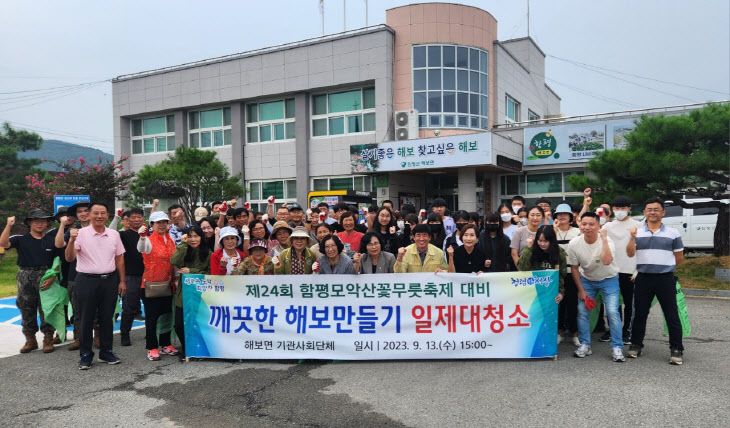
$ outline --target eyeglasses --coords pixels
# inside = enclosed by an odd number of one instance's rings
[[[661,208],[648,208],[644,210],[649,213],[658,213],[664,210]]]

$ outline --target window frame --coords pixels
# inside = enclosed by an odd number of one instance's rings
[[[528,199],[535,199],[543,196],[551,198],[556,198],[567,199],[582,196],[582,191],[569,190],[567,186],[566,177],[572,175],[580,174],[585,175],[585,170],[563,170],[559,171],[551,170],[538,170],[520,174],[505,174],[499,175],[499,187],[498,196],[499,200],[508,199],[516,195],[520,195]],[[561,173],[561,191],[548,193],[547,192],[535,193],[528,193],[528,176],[535,175],[554,174]],[[506,182],[507,178],[518,177],[518,193],[506,193]]]
[[[179,145],[173,128],[171,132],[169,129],[170,117],[174,122],[174,114],[167,114],[167,115],[148,117],[130,119],[130,154],[134,156],[151,155],[176,151],[174,150],[169,150],[167,141],[170,136],[175,140],[175,149]],[[164,118],[165,122],[165,128],[167,132],[154,134],[144,134],[144,120],[157,119],[159,118]],[[154,151],[150,152],[144,152],[144,141],[151,138],[153,139]],[[142,135],[138,136],[134,136],[134,124],[136,120],[141,122]],[[166,147],[166,151],[158,151],[157,139],[163,137],[167,140],[165,141]],[[140,141],[142,145],[142,150],[139,154],[134,152],[134,144],[136,141]]]
[[[512,97],[508,94],[505,94],[505,123],[511,123],[520,122],[521,112],[521,105],[519,101]],[[509,106],[510,100],[514,105],[514,118],[510,118],[508,115],[509,110]]]
[[[187,112],[188,122],[188,147],[204,150],[219,149],[232,146],[232,140],[227,145],[225,135],[227,130],[232,138],[232,131],[231,133],[233,119],[231,114],[231,122],[229,125],[225,125],[225,110],[228,110],[230,116],[231,106],[221,106],[213,108],[197,110],[191,110]],[[200,116],[202,112],[221,110],[221,126],[202,128],[200,124]],[[202,134],[209,132],[211,136],[211,147],[202,147]],[[220,130],[222,134],[223,144],[219,146],[215,146],[215,140],[214,133]],[[192,123],[191,117],[194,113],[198,115],[198,128],[194,129],[191,129]],[[198,146],[193,146],[193,134],[198,134]]]
[[[245,185],[247,201],[251,203],[251,206],[254,211],[259,211],[265,214],[269,205],[267,200],[270,195],[263,195],[262,183],[270,183],[283,182],[283,194],[285,197],[280,199],[276,198],[276,206],[277,210],[283,203],[293,204],[291,203],[297,203],[296,193],[297,181],[296,177],[291,178],[287,178],[271,180],[250,180],[246,181]],[[258,192],[261,193],[258,198],[252,198],[257,195],[252,195],[252,188],[254,183],[258,184],[259,188]],[[292,181],[294,184],[294,198],[286,197],[290,192],[288,187]]]
[[[376,133],[377,124],[376,118],[376,101],[374,98],[374,103],[372,108],[364,108],[364,102],[365,98],[364,91],[369,89],[373,89],[373,96],[375,96],[375,86],[363,86],[344,88],[323,92],[312,93],[310,97],[310,107],[311,111],[310,124],[310,138],[317,139],[339,137],[354,135],[364,135]],[[350,92],[358,89],[360,92],[361,109],[357,110],[342,111],[331,113],[329,106],[329,99],[331,94]],[[358,132],[348,132],[348,123],[349,117],[360,115],[362,123],[361,125],[363,130]],[[315,115],[315,97],[325,95],[327,113],[323,114]],[[339,118],[343,118],[343,132],[339,134],[330,135],[330,120]],[[325,135],[314,135],[315,129],[314,124],[316,120],[325,120],[326,127],[327,131]],[[373,130],[365,130],[365,115],[373,114]]]
[[[427,43],[411,45],[411,99],[413,108],[417,109],[416,100],[417,96],[425,97],[427,111],[431,93],[439,93],[440,112],[431,114],[431,112],[418,110],[418,128],[433,128],[441,129],[448,128],[484,131],[489,129],[490,108],[489,99],[489,69],[490,51],[472,46],[443,43]],[[440,65],[436,66],[429,65],[428,52],[431,47],[439,47],[441,52]],[[430,89],[428,75],[433,70],[439,70],[441,79],[439,89]],[[453,66],[444,65],[443,56],[444,47],[452,47],[454,51],[454,59]],[[426,76],[425,89],[415,89],[415,74],[419,71],[424,71]],[[425,66],[416,66],[415,59],[415,51],[419,48],[425,48],[426,55]],[[453,72],[454,85],[452,89],[445,89],[445,70]],[[447,94],[453,97],[453,111],[448,112],[444,111],[444,102]],[[486,91],[473,91],[471,87],[473,77],[471,73],[476,73],[476,80],[480,86],[486,86]],[[466,68],[459,66],[459,48],[466,49]],[[466,95],[465,100],[467,113],[459,112],[459,95]],[[464,78],[467,83],[467,90],[459,89],[459,71],[465,73]],[[472,50],[478,51],[476,68],[472,68]],[[474,115],[470,111],[474,105],[473,96],[480,113]],[[483,56],[485,60],[485,69],[481,70]]]
[[[347,189],[350,190],[365,191],[370,192],[374,192],[376,188],[374,181],[376,177],[373,175],[340,175],[336,176],[332,176],[312,177],[310,180],[310,188],[313,191],[331,191],[331,179],[343,179],[348,178],[352,180],[352,189]],[[367,187],[368,182],[370,186],[369,190],[366,188],[360,189],[355,189],[355,178],[362,178],[365,185],[362,187]],[[327,188],[323,190],[315,188],[315,180],[327,180]]]
[[[528,121],[538,121],[542,118],[541,117],[530,109],[528,109]]]
[[[272,143],[291,142],[296,140],[296,135],[291,138],[286,138],[286,132],[287,124],[292,124],[295,128],[296,118],[296,107],[294,107],[294,115],[288,119],[286,116],[286,104],[289,99],[295,102],[295,97],[286,97],[284,98],[264,99],[251,102],[246,102],[244,106],[245,110],[244,126],[245,144],[265,144]],[[280,100],[283,104],[284,110],[284,118],[262,121],[260,120],[260,105],[268,103],[279,102]],[[271,138],[267,141],[261,141],[260,127],[269,125],[271,132]],[[284,124],[284,139],[274,139],[275,134],[274,126],[279,124]],[[248,122],[249,116],[249,105],[257,105],[257,121],[253,122]],[[249,140],[249,128],[259,128],[257,132],[257,141],[253,142]]]

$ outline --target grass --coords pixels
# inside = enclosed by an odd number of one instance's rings
[[[10,249],[5,251],[5,255],[0,263],[0,298],[17,295],[17,288],[16,275],[18,270],[17,261],[17,253],[15,249]]]
[[[730,290],[730,282],[715,280],[715,268],[725,268],[730,269],[730,256],[716,257],[710,255],[693,258],[685,258],[685,260],[677,269],[676,273],[679,278],[680,285],[684,288],[701,289],[726,290]]]

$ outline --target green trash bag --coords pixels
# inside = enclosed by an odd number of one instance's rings
[[[46,280],[50,278],[55,278],[49,289],[40,291],[41,306],[44,314],[45,323],[46,322],[54,327],[61,341],[65,341],[66,337],[66,315],[64,309],[69,303],[67,289],[61,286],[59,282],[60,276],[60,258],[56,257],[53,262],[53,266],[47,270],[41,279],[41,284]]]
[[[678,314],[680,319],[682,330],[682,338],[690,337],[691,333],[691,326],[689,320],[685,296],[681,289],[678,279],[677,278],[676,285],[676,294]],[[668,336],[668,326],[666,322],[666,317],[664,317],[664,334]],[[655,295],[651,305],[652,307],[659,302]]]

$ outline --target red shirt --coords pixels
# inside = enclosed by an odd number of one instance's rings
[[[361,240],[364,234],[359,232],[353,231],[352,234],[348,235],[344,232],[336,234],[337,236],[345,245],[349,244],[350,250],[350,255],[354,252],[360,252],[360,246]],[[323,248],[319,250],[324,254]],[[347,248],[344,249],[347,250]]]

